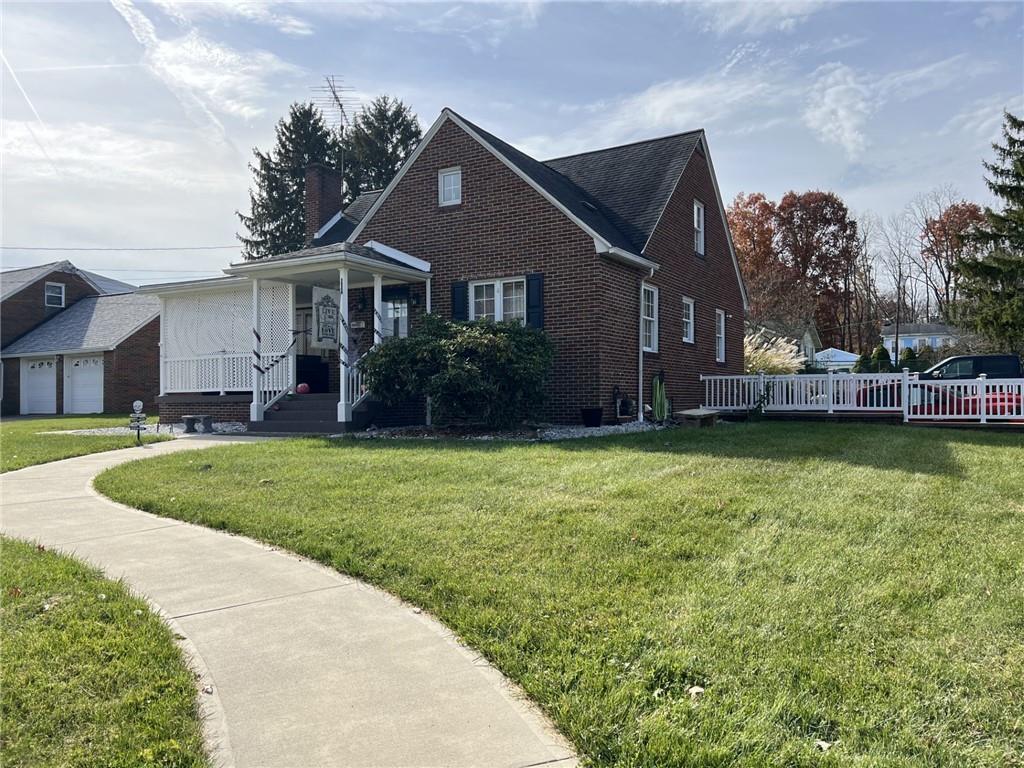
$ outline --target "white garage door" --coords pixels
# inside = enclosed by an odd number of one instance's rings
[[[20,362],[21,380],[21,414],[56,414],[56,367],[55,358],[22,358]]]
[[[103,355],[92,356],[66,356],[64,360],[64,412],[74,414],[103,412]]]

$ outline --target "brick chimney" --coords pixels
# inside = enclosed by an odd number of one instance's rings
[[[307,246],[311,243],[317,231],[342,209],[342,176],[339,171],[316,162],[307,166],[305,170],[305,241]]]

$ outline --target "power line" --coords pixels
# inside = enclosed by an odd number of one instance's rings
[[[54,247],[0,245],[0,250],[43,251],[87,251],[91,252],[110,251],[126,252],[137,251],[199,251],[210,250],[241,249],[241,243],[231,245],[205,246],[177,246],[155,247]]]

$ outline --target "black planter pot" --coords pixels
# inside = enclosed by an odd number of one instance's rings
[[[592,408],[580,408],[581,419],[585,427],[597,427],[601,426],[603,419],[603,407],[596,407]]]

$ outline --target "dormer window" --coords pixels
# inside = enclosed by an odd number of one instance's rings
[[[440,170],[438,177],[438,184],[439,206],[457,205],[461,203],[461,168],[456,167]]]
[[[44,303],[46,307],[61,308],[65,307],[65,286],[63,283],[45,282]]]

